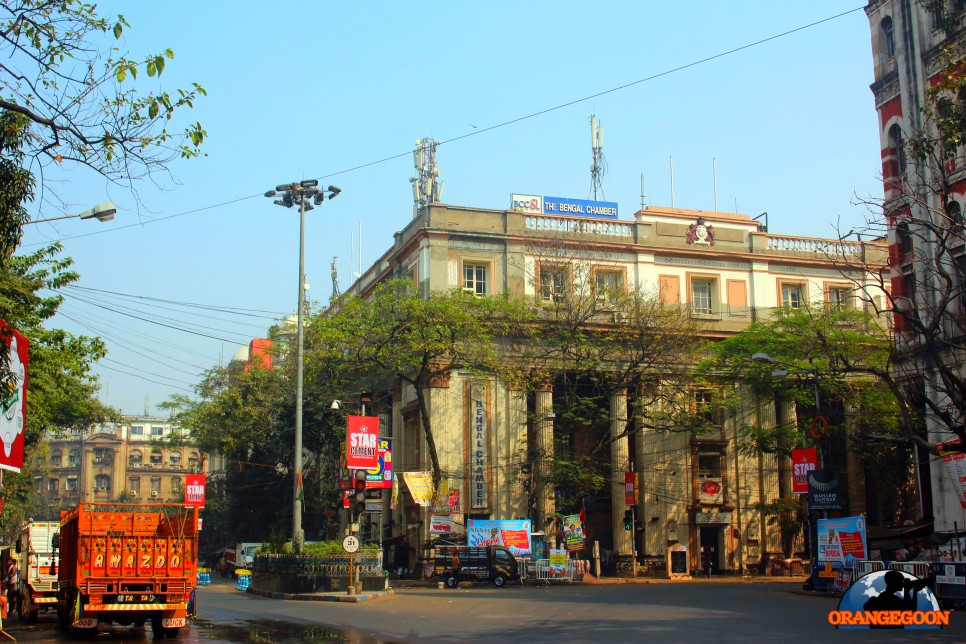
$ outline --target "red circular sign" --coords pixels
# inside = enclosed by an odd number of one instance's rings
[[[717,481],[711,480],[707,480],[701,484],[701,489],[702,493],[709,496],[717,495],[721,490],[721,485]]]

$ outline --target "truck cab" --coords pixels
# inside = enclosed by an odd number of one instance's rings
[[[58,585],[58,560],[56,537],[60,527],[59,522],[46,522],[32,521],[24,524],[18,536],[15,549],[19,556],[19,564],[21,575],[21,598],[18,609],[19,617],[30,623],[36,622],[40,610],[56,609]]]
[[[496,587],[504,587],[507,581],[520,579],[520,567],[514,556],[505,546],[490,546],[481,547],[455,546],[437,546],[435,550],[435,575],[443,579],[447,587],[455,588],[460,580],[476,580],[492,582]],[[458,572],[452,569],[453,554],[459,558],[460,568]]]

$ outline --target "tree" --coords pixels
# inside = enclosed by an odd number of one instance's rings
[[[206,91],[197,84],[170,92],[140,91],[136,86],[140,72],[149,78],[159,77],[175,54],[169,49],[135,59],[104,40],[110,37],[121,43],[125,29],[131,27],[122,15],[112,19],[97,15],[97,7],[78,0],[21,0],[3,3],[0,14],[0,111],[25,118],[29,134],[23,141],[30,167],[42,174],[51,164],[84,166],[100,174],[112,182],[134,189],[137,183],[167,171],[167,163],[175,157],[195,157],[207,133],[196,122],[177,132],[174,116],[183,108],[189,108]]]
[[[7,261],[13,253],[19,243],[22,226],[30,218],[23,204],[33,198],[34,176],[23,167],[24,157],[23,147],[27,136],[26,117],[10,112],[0,111],[0,270],[4,269]]]
[[[527,319],[529,309],[521,303],[498,297],[476,298],[457,292],[434,292],[424,297],[413,291],[411,281],[391,280],[378,285],[370,298],[348,296],[336,301],[331,312],[313,319],[307,337],[309,363],[317,365],[340,365],[335,369],[354,374],[354,382],[385,387],[396,379],[411,386],[417,399],[422,427],[432,466],[434,486],[438,487],[442,475],[433,427],[426,400],[425,389],[438,379],[446,379],[454,371],[465,370],[488,374],[494,373],[502,362],[497,340],[507,337],[514,325]]]

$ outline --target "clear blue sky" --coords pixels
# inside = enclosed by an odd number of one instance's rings
[[[73,332],[102,335],[111,352],[99,369],[103,400],[127,413],[143,413],[147,395],[152,408],[175,392],[189,390],[202,370],[229,359],[237,347],[264,333],[273,319],[293,313],[297,299],[298,213],[274,206],[260,195],[277,184],[312,177],[341,187],[343,195],[308,214],[305,268],[313,299],[326,302],[331,292],[330,263],[337,255],[343,291],[349,284],[350,237],[362,227],[363,263],[366,268],[392,244],[392,235],[410,220],[413,141],[429,136],[445,142],[437,151],[447,204],[506,209],[512,192],[587,199],[590,188],[590,115],[595,113],[605,129],[605,200],[618,202],[624,220],[640,207],[640,176],[644,175],[647,204],[670,205],[669,157],[673,157],[676,207],[710,210],[714,207],[713,159],[717,162],[718,210],[755,215],[767,210],[772,233],[829,237],[862,222],[867,213],[854,199],[881,196],[879,143],[873,99],[869,25],[862,10],[703,63],[664,73],[862,6],[862,0],[797,3],[767,1],[587,2],[226,2],[219,2],[99,2],[100,13],[122,13],[131,25],[121,46],[136,56],[170,47],[175,53],[159,84],[166,91],[198,81],[210,95],[182,117],[202,122],[209,135],[204,158],[173,163],[173,182],[140,188],[141,205],[129,192],[81,170],[64,171],[56,187],[78,210],[109,198],[119,205],[118,217],[108,225],[76,220],[28,227],[22,250],[60,238],[89,292],[70,291],[57,324]],[[249,312],[250,317],[112,295],[103,291]],[[597,97],[487,131],[481,130],[592,96]],[[170,328],[190,325],[206,337]],[[45,208],[41,216],[62,214]]]

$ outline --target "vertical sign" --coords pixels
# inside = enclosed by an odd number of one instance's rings
[[[191,506],[203,508],[205,503],[206,481],[206,474],[187,474],[185,478],[186,482],[185,489],[185,498],[184,502],[185,506]]]
[[[486,407],[486,388],[480,384],[472,384],[471,389],[471,426],[470,430],[471,440],[471,482],[470,505],[473,510],[488,508],[488,441]]]
[[[808,473],[817,469],[817,458],[816,447],[802,449],[792,449],[793,476],[793,486],[792,491],[796,494],[808,494]]]
[[[379,427],[379,417],[355,416],[348,416],[346,467],[350,469],[376,470],[379,466],[378,451]]]
[[[957,439],[940,444],[938,448],[944,468],[953,483],[954,490],[959,499],[960,504],[962,508],[966,508],[966,453],[958,451],[960,439]]]
[[[0,468],[19,473],[23,467],[24,455],[24,427],[26,412],[28,353],[28,339],[0,319],[0,339],[8,348],[8,373],[0,382],[0,451]]]
[[[624,472],[624,483],[625,505],[630,506],[636,505],[636,472]]]

